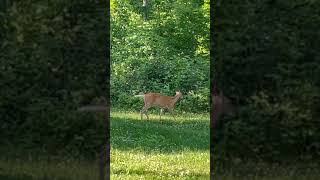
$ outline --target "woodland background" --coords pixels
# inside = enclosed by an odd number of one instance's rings
[[[1,148],[5,154],[15,156],[20,154],[19,149],[23,153],[60,155],[66,157],[72,156],[77,158],[82,157],[93,158],[96,151],[102,147],[104,134],[102,117],[87,113],[80,113],[75,110],[81,106],[108,94],[108,59],[107,55],[109,43],[108,34],[106,1],[74,1],[70,0],[64,1],[48,1],[32,0],[22,1],[8,0],[1,1],[0,20],[0,87],[0,130]]]
[[[209,112],[209,103],[208,99],[209,91],[210,66],[209,51],[210,42],[209,35],[210,22],[209,1],[185,1],[181,0],[175,1],[148,1],[147,9],[142,7],[142,1],[111,1],[111,9],[112,13],[111,24],[112,37],[111,62],[111,101],[113,107],[123,108],[127,109],[140,110],[143,105],[140,99],[132,96],[144,92],[159,92],[171,96],[175,95],[175,91],[179,90],[184,94],[184,98],[177,105],[177,110],[192,112]],[[147,16],[143,17],[146,12]]]
[[[320,32],[317,28],[320,21],[319,1],[300,0],[296,1],[284,1],[270,0],[240,2],[216,0],[213,12],[213,31],[211,31],[213,39],[212,48],[212,73],[211,80],[215,80],[218,88],[223,89],[225,95],[231,98],[235,105],[239,107],[239,113],[237,117],[217,128],[215,153],[217,158],[231,156],[259,158],[264,161],[279,162],[311,160],[319,159],[320,151],[320,110],[320,50],[319,46]]]

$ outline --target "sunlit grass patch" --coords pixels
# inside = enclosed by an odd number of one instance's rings
[[[192,113],[186,112],[174,111],[174,115],[175,115],[177,121],[196,120],[208,122],[209,125],[209,113]],[[140,120],[140,112],[138,111],[130,110],[130,111],[118,109],[119,108],[115,109],[112,108],[111,111],[111,116],[115,118],[121,118],[123,119],[128,118],[126,119]],[[152,120],[156,121],[160,120],[160,110],[158,109],[151,109],[147,111],[151,121]],[[174,121],[173,117],[172,116],[169,112],[166,112],[162,117],[162,119],[166,120],[170,120]],[[143,117],[144,121],[146,118],[144,115]]]
[[[208,152],[193,152],[189,151],[176,153],[162,153],[156,152],[146,153],[139,150],[125,151],[113,150],[111,154],[112,159],[111,160],[112,166],[111,171],[113,179],[114,178],[142,178],[150,177],[168,179],[180,179],[193,178],[208,179],[210,170],[209,165],[209,156]]]
[[[127,112],[119,111],[111,111],[111,178],[114,179],[209,179],[210,166],[209,142],[209,115],[185,114],[177,114],[175,121],[168,112],[160,122],[159,115],[154,112],[150,113],[150,120],[142,119],[141,121],[139,112]]]

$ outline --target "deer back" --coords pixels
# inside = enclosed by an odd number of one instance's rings
[[[224,115],[229,116],[234,116],[235,114],[234,108],[229,98],[226,97],[222,95],[216,95],[212,96],[213,107],[214,107],[216,111],[213,113],[216,113],[217,117],[219,118],[219,117]]]

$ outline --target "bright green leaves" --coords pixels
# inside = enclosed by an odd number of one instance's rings
[[[111,82],[113,106],[129,107],[137,107],[130,102],[135,102],[131,97],[134,93],[144,91],[152,91],[161,92],[171,95],[176,90],[180,89],[186,96],[193,91],[198,93],[197,96],[190,96],[187,103],[189,104],[196,103],[198,95],[207,98],[207,93],[200,90],[208,87],[209,69],[209,6],[208,2],[204,3],[197,1],[149,1],[148,14],[148,20],[145,21],[141,10],[142,2],[132,1],[116,2],[112,2],[112,21],[111,25],[112,29],[112,63]],[[207,111],[208,100],[206,104],[201,102],[195,109],[188,109],[188,111]],[[187,106],[181,106],[181,108],[187,110]]]

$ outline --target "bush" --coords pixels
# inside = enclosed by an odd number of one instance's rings
[[[122,3],[112,2],[111,20],[112,40],[111,89],[111,98],[113,106],[131,109],[141,108],[141,102],[138,107],[137,101],[130,97],[141,92],[157,92],[172,96],[174,95],[176,90],[180,90],[186,99],[178,103],[178,110],[195,112],[208,111],[208,98],[209,92],[205,89],[209,87],[209,15],[209,1],[201,2],[191,0],[190,4],[180,0],[175,2],[163,1],[154,1],[150,6],[149,17],[147,21],[144,21],[142,11],[137,7],[141,7],[141,2],[135,2],[131,1]],[[189,108],[192,103],[193,108]]]

